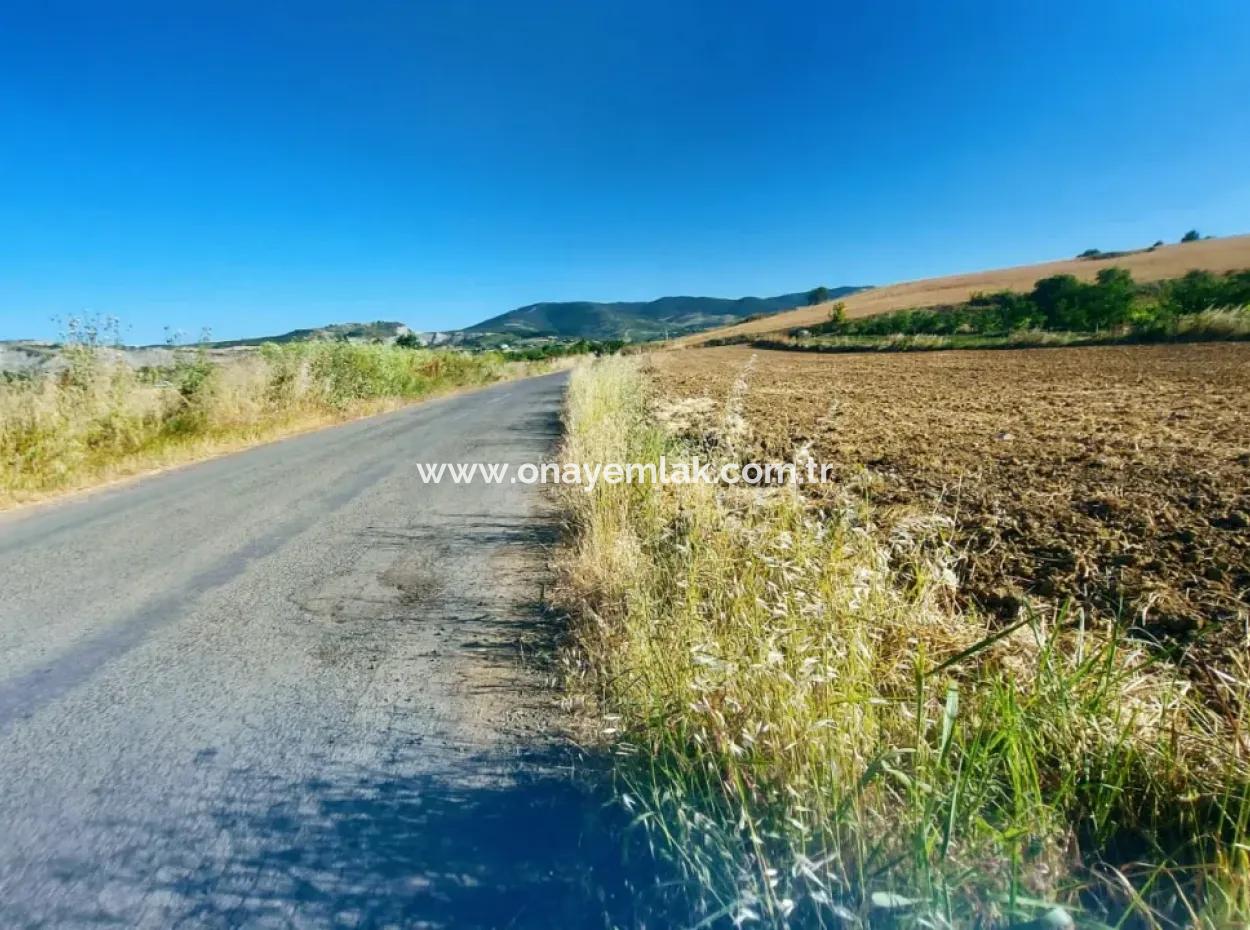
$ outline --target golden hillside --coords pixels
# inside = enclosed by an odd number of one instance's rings
[[[1192,269],[1203,269],[1218,273],[1250,268],[1250,234],[1166,246],[1113,258],[1093,260],[1072,259],[893,284],[858,293],[843,300],[848,318],[862,317],[899,309],[960,303],[976,292],[990,292],[1007,289],[1029,291],[1038,279],[1058,274],[1070,274],[1091,281],[1100,269],[1108,267],[1126,267],[1138,281],[1145,282],[1180,276]],[[690,335],[674,341],[676,346],[689,346],[734,336],[772,333],[815,324],[826,320],[831,302],[795,309],[748,322]]]

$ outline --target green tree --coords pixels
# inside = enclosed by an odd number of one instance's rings
[[[1213,308],[1243,306],[1250,302],[1250,271],[1232,272],[1219,276],[1204,270],[1192,270],[1180,278],[1166,282],[1161,291],[1161,302],[1176,314],[1192,314]]]
[[[1043,318],[1045,329],[1085,329],[1085,322],[1082,310],[1082,291],[1085,286],[1074,275],[1064,274],[1042,279],[1036,282],[1030,298]]]
[[[976,294],[967,302],[972,314],[969,324],[972,330],[979,333],[1010,332],[1030,328],[1040,321],[1036,307],[1027,295],[1006,290],[987,294]]]
[[[1177,314],[1193,314],[1209,308],[1220,302],[1220,280],[1211,272],[1203,270],[1192,270],[1180,278],[1166,283],[1163,292],[1164,302]]]
[[[810,306],[825,302],[829,299],[829,289],[824,286],[818,286],[809,292],[807,296],[807,304]]]
[[[421,343],[419,337],[414,333],[409,332],[403,334],[396,338],[395,343],[396,346],[409,349],[416,349],[421,347]]]
[[[1121,268],[1106,268],[1098,272],[1095,285],[1086,289],[1084,314],[1086,326],[1096,330],[1110,329],[1122,325],[1128,321],[1136,291],[1136,286],[1129,271]]]
[[[1183,243],[1198,241],[1201,237],[1197,230],[1192,229],[1183,235],[1180,241]]]

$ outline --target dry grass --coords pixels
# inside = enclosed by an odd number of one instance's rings
[[[69,348],[70,367],[58,373],[0,384],[0,509],[172,465],[196,460],[298,432],[394,408],[431,395],[523,373],[535,366],[505,363],[500,356],[410,350],[385,346],[318,343],[267,347],[263,353],[219,364],[190,349],[166,369],[139,372],[86,344]]]
[[[1231,666],[1212,705],[1146,644],[1125,639],[1120,632],[1035,615],[1006,628],[958,603],[954,553],[943,541],[944,515],[924,512],[883,532],[877,509],[855,488],[815,504],[791,488],[749,489],[600,485],[590,494],[571,492],[566,499],[576,532],[562,567],[565,597],[576,619],[569,671],[617,748],[624,796],[661,849],[686,871],[697,911],[712,922],[829,926],[883,918],[904,926],[991,926],[1033,920],[1057,902],[1091,917],[1127,917],[1149,927],[1185,923],[1230,926],[1250,913],[1247,859],[1247,673],[1246,663]],[[712,398],[655,396],[637,367],[622,359],[576,374],[570,391],[566,461],[645,462],[689,449],[691,428],[704,455],[731,460],[749,449],[753,397],[769,375],[769,359],[738,355]]]
[[[1105,260],[1066,260],[894,284],[855,294],[843,300],[847,318],[852,319],[900,309],[956,304],[965,301],[975,293],[1005,290],[1028,291],[1041,278],[1059,274],[1072,274],[1084,280],[1093,280],[1099,270],[1109,267],[1127,268],[1139,283],[1178,277],[1193,269],[1202,269],[1220,273],[1250,267],[1250,234],[1165,246],[1157,249]],[[795,328],[811,326],[826,321],[832,302],[785,312],[749,322],[691,335],[674,341],[675,346],[695,346],[717,339],[778,333]]]

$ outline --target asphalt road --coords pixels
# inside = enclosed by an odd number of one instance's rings
[[[232,927],[597,926],[628,897],[614,827],[590,780],[574,775],[580,758],[558,750],[560,718],[538,662],[552,625],[538,610],[553,522],[541,490],[520,485],[422,485],[414,462],[540,462],[553,452],[564,375],[499,385],[287,440],[0,519],[0,915],[1,927]]]

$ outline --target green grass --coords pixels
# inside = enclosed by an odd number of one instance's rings
[[[109,359],[99,346],[89,343],[72,344],[65,349],[67,368],[55,374],[0,382],[0,506],[66,489],[87,486],[116,476],[208,455],[298,430],[372,412],[459,387],[483,384],[532,369],[532,365],[505,362],[498,353],[473,354],[338,342],[307,342],[268,346],[231,362],[215,363],[204,353],[186,349],[173,366],[139,371]]]
[[[1086,922],[1233,926],[1250,916],[1247,708],[1250,673],[1244,656],[1231,656],[1217,694],[1200,697],[1174,667],[1114,626],[1085,626],[1079,617],[1033,618],[1006,630],[954,607],[952,574],[940,519],[918,520],[883,543],[871,510],[851,493],[836,507],[815,511],[791,488],[755,490],[700,486],[599,486],[592,493],[572,492],[565,498],[575,532],[561,567],[564,596],[575,622],[567,660],[570,686],[584,697],[616,753],[622,795],[661,852],[682,868],[696,912],[710,920],[832,926],[888,909],[895,924],[1002,925],[1033,920],[1060,904]],[[645,462],[683,452],[659,429],[637,361],[616,358],[576,372],[569,390],[567,462]]]

